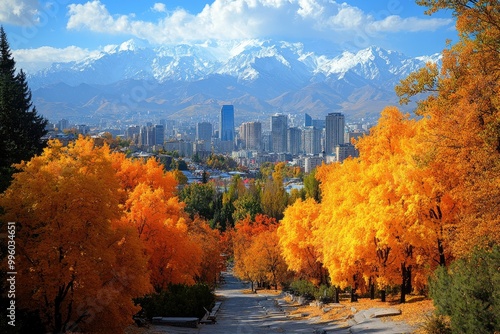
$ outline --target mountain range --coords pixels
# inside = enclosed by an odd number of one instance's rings
[[[301,119],[306,112],[315,118],[323,118],[328,112],[343,112],[348,120],[377,118],[384,106],[397,104],[394,86],[410,73],[424,66],[426,62],[439,62],[440,54],[418,57],[408,57],[398,52],[371,47],[355,52],[329,50],[327,45],[319,43],[306,43],[265,40],[250,40],[234,42],[213,42],[197,45],[175,45],[152,48],[131,40],[120,45],[109,46],[99,53],[76,62],[56,63],[45,69],[28,75],[28,81],[33,94],[33,101],[38,111],[50,120],[55,121],[64,118],[77,123],[96,124],[102,120],[115,125],[140,124],[161,119],[172,119],[188,121],[216,121],[221,104],[233,104],[235,108],[235,123],[259,120],[267,123],[270,115],[277,112],[289,114],[292,119]]]

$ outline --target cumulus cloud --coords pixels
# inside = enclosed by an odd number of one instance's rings
[[[158,2],[153,6],[153,10],[166,13],[164,17],[155,22],[137,20],[133,14],[111,14],[100,0],[93,0],[83,4],[72,4],[68,6],[69,12],[68,29],[85,29],[96,32],[130,35],[147,40],[152,43],[172,43],[184,41],[197,41],[211,39],[239,39],[244,38],[289,37],[296,38],[300,37],[329,38],[340,43],[363,36],[404,31],[414,32],[421,31],[432,31],[451,24],[451,20],[428,18],[423,19],[414,17],[404,18],[393,14],[379,21],[355,6],[330,0],[216,0],[211,4],[205,6],[201,12],[192,14],[180,8],[168,13],[164,4]]]
[[[153,11],[162,13],[166,12],[166,5],[162,3],[155,3],[152,8]]]
[[[2,0],[0,8],[0,22],[11,24],[15,25],[26,26],[32,25],[38,23],[39,5],[38,0]]]
[[[23,49],[13,50],[12,53],[15,60],[17,69],[22,69],[28,73],[33,73],[49,66],[54,63],[63,62],[79,61],[94,54],[99,53],[99,51],[91,51],[74,46],[70,46],[65,48],[57,48],[45,46],[34,49]]]

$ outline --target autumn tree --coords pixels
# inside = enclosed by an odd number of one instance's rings
[[[252,291],[255,282],[270,282],[269,278],[276,274],[275,278],[281,277],[278,273],[278,265],[276,252],[281,253],[277,243],[276,244],[277,249],[263,249],[263,244],[272,248],[274,243],[264,237],[260,241],[258,238],[260,234],[269,231],[276,231],[277,224],[275,219],[260,214],[255,217],[255,220],[251,220],[249,216],[242,220],[236,223],[232,238],[234,257],[234,274],[241,279],[249,280],[252,284]],[[274,256],[272,260],[266,258],[270,253]],[[256,244],[260,244],[260,248],[256,246]],[[274,275],[271,271],[275,271]]]
[[[37,113],[36,108],[32,105],[31,98],[31,92],[28,86],[25,73],[21,70],[17,73],[15,60],[12,56],[4,29],[0,26],[0,158],[0,192],[3,192],[8,186],[11,180],[12,175],[15,171],[13,164],[28,160],[35,155],[41,153],[44,145],[41,139],[47,132],[45,129],[47,121]]]
[[[311,197],[304,201],[299,200],[285,210],[283,219],[277,231],[280,238],[280,244],[283,256],[289,269],[295,271],[301,279],[306,279],[317,285],[326,284],[328,280],[325,269],[320,261],[320,253],[314,241],[314,232],[316,228],[316,219],[319,213],[319,206]]]
[[[246,254],[247,260],[253,261],[252,266],[255,271],[260,274],[261,280],[266,282],[274,287],[276,291],[278,289],[278,285],[284,283],[286,280],[288,272],[286,263],[283,257],[279,243],[279,237],[277,232],[276,225],[272,225],[270,229],[257,234],[252,241],[252,243]]]
[[[452,244],[454,253],[462,257],[477,245],[488,247],[500,241],[500,227],[498,214],[500,189],[498,182],[500,178],[500,149],[499,78],[500,4],[496,1],[467,1],[421,0],[417,3],[428,7],[427,13],[431,14],[439,10],[451,10],[457,21],[456,26],[460,40],[443,51],[442,65],[439,71],[434,64],[411,75],[396,88],[403,104],[422,92],[430,95],[418,103],[417,113],[428,121],[426,137],[433,147],[433,155],[428,157],[426,163],[434,173],[434,178],[445,192],[450,194],[457,205],[456,212],[456,223]]]
[[[318,170],[318,177],[321,182],[322,201],[319,214],[315,221],[318,247],[322,252],[322,260],[328,269],[333,284],[342,286],[351,285],[355,287],[377,283],[380,288],[401,283],[401,302],[405,301],[405,294],[411,291],[414,283],[422,287],[432,266],[431,259],[444,257],[443,248],[446,240],[443,231],[443,224],[453,218],[453,202],[434,185],[434,179],[428,176],[430,171],[420,158],[415,157],[415,153],[421,153],[427,149],[425,140],[421,142],[420,128],[426,124],[411,119],[393,107],[387,107],[382,113],[378,124],[357,144],[360,151],[359,158],[346,160],[343,164],[321,166]],[[429,212],[439,212],[439,216],[431,217]]]
[[[202,257],[201,246],[190,236],[188,227],[189,217],[184,210],[184,206],[175,195],[176,191],[176,183],[173,173],[164,171],[163,167],[156,159],[148,159],[147,161],[126,159],[120,152],[112,155],[115,170],[123,190],[121,199],[125,214],[122,218],[123,224],[132,226],[136,229],[140,239],[143,243],[144,251],[148,258],[148,267],[150,271],[151,283],[157,292],[167,288],[169,284],[193,284],[198,276]]]
[[[17,166],[18,170],[11,185],[0,199],[0,206],[4,207],[6,212],[0,219],[16,222],[16,240],[17,302],[20,308],[38,312],[46,331],[57,333],[69,331],[111,332],[123,331],[138,310],[131,300],[150,291],[149,278],[146,261],[136,232],[120,220],[122,213],[120,206],[120,184],[113,168],[108,147],[96,147],[91,139],[80,138],[66,147],[53,140],[41,155]]]

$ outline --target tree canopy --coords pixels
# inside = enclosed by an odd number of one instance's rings
[[[31,98],[31,92],[26,81],[26,74],[21,70],[17,72],[15,60],[12,56],[6,34],[0,25],[0,158],[0,192],[4,191],[8,186],[15,170],[12,165],[23,161],[27,161],[36,154],[40,154],[44,145],[41,139],[46,133],[46,129],[47,121],[37,113],[36,108],[32,105]]]

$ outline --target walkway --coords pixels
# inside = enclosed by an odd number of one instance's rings
[[[200,324],[196,329],[161,326],[152,326],[147,333],[192,334],[254,334],[277,333],[299,333],[320,334],[332,333],[341,334],[356,333],[360,334],[375,333],[411,333],[411,328],[402,324],[381,321],[377,318],[371,318],[359,323],[351,323],[351,327],[346,327],[345,323],[327,322],[319,322],[319,319],[292,319],[286,316],[281,307],[278,307],[275,301],[276,297],[272,295],[243,293],[250,290],[248,284],[244,284],[229,273],[224,273],[225,283],[216,293],[222,299],[222,304],[217,316],[217,322],[213,324]]]

